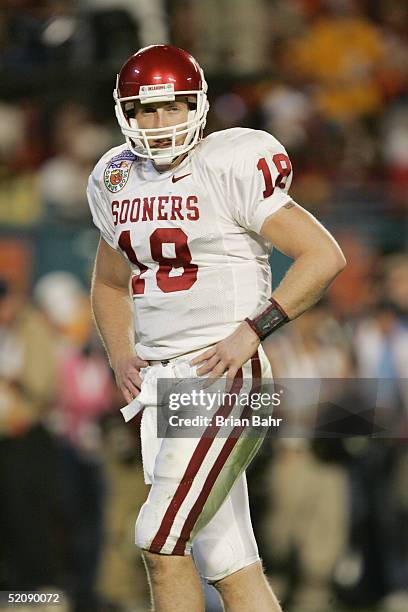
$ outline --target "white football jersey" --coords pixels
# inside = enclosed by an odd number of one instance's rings
[[[287,193],[292,179],[292,168],[286,151],[276,139],[266,132],[243,128],[234,128],[210,134],[194,148],[177,168],[159,174],[150,160],[139,159],[124,145],[112,149],[101,158],[90,177],[88,187],[88,198],[94,222],[106,242],[128,260],[132,270],[131,290],[134,301],[135,328],[138,338],[136,349],[139,356],[147,360],[163,360],[211,345],[231,333],[245,317],[250,316],[271,296],[271,274],[268,259],[272,245],[258,235],[264,220],[291,200]]]

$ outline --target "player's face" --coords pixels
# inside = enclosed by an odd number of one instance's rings
[[[136,107],[135,115],[139,128],[147,130],[152,129],[171,127],[178,124],[187,122],[189,109],[187,101],[178,100],[173,102],[160,102],[148,104],[143,104],[139,103]],[[159,138],[150,141],[152,148],[166,148],[171,146],[171,138]],[[176,145],[181,145],[185,139],[185,133],[176,138]],[[146,135],[149,136],[148,130]]]

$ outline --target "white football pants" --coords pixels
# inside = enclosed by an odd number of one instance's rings
[[[156,553],[171,555],[181,555],[192,554],[200,574],[209,581],[216,581],[258,560],[259,556],[250,518],[245,470],[261,445],[262,438],[242,435],[244,428],[235,427],[228,437],[221,437],[204,435],[200,438],[157,438],[157,404],[147,404],[144,409],[141,424],[141,435],[143,466],[146,483],[152,485],[147,499],[141,509],[136,522],[135,535],[136,544],[141,548]],[[259,387],[260,379],[271,378],[270,363],[260,346],[258,351],[238,372],[230,393],[249,394]],[[173,359],[167,366],[155,365],[148,367],[150,384],[156,368],[158,377],[162,377],[165,367],[166,378],[179,377],[181,371],[186,378],[186,367],[190,377],[196,377],[196,368],[188,365],[194,354]],[[217,406],[217,413],[227,417],[234,407],[232,399]],[[248,417],[251,407],[240,407],[241,417]]]

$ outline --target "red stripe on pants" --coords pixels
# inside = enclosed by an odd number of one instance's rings
[[[166,541],[178,511],[191,488],[195,477],[215,437],[220,428],[210,425],[205,431],[198,443],[177,489],[165,513],[159,528],[148,550],[159,554]],[[240,368],[235,377],[230,393],[239,393],[243,383],[242,376],[242,368]],[[217,411],[215,416],[221,415],[225,417],[232,411],[235,402],[223,403]]]
[[[173,550],[172,554],[177,555],[184,555],[186,544],[190,537],[191,532],[211,492],[212,488],[222,469],[238,440],[244,428],[244,425],[235,427],[230,434],[209,473],[202,489],[185,522],[178,540]],[[258,352],[251,358],[252,374],[252,385],[250,395],[258,388],[261,375],[261,370]],[[251,406],[246,406],[240,418],[245,418],[251,413]]]

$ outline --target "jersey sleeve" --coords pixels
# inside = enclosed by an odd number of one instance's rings
[[[288,154],[282,145],[274,138],[265,132],[256,132],[244,138],[242,143],[236,150],[234,154],[230,177],[231,199],[234,209],[233,214],[236,221],[247,230],[259,233],[266,218],[286,204],[291,199],[288,193],[292,180],[292,166]]]
[[[89,177],[87,191],[87,197],[93,220],[94,225],[98,228],[103,238],[112,248],[116,249],[114,242],[115,231],[110,208],[109,203],[103,198],[97,176],[97,166]]]

